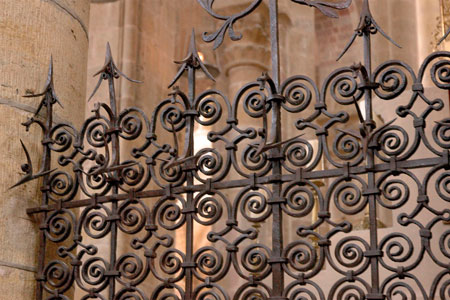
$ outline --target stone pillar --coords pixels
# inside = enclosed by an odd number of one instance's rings
[[[228,94],[231,100],[236,95],[237,91],[247,83],[255,80],[262,75],[262,72],[267,71],[270,66],[270,45],[269,28],[266,26],[269,22],[268,10],[265,5],[261,5],[257,10],[250,15],[236,23],[236,31],[243,34],[243,40],[236,42],[232,42],[227,36],[224,43],[219,50],[221,54],[222,63],[224,74],[228,79]],[[241,11],[248,6],[245,5],[228,7],[219,13],[230,16],[231,12]]]
[[[21,97],[27,94],[40,92],[45,83],[50,56],[53,55],[55,88],[64,108],[56,107],[55,120],[66,120],[79,126],[84,117],[84,110],[88,37],[87,30],[88,26],[89,0],[66,1],[60,0],[0,0],[0,71],[1,75],[0,90],[0,121],[2,150],[0,154],[0,172],[2,196],[0,200],[0,294],[2,299],[34,299],[36,285],[34,276],[37,267],[38,225],[24,210],[40,204],[41,195],[38,181],[33,181],[11,190],[7,189],[20,179],[20,165],[26,161],[19,139],[22,139],[29,150],[35,168],[39,168],[42,150],[40,128],[32,127],[28,133],[20,123],[31,117],[39,103],[39,99]]]

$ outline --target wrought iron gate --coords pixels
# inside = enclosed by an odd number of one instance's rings
[[[434,113],[443,109],[445,101],[428,97],[423,84],[426,80],[439,89],[450,89],[450,52],[431,53],[416,74],[407,64],[397,60],[387,62],[371,70],[371,35],[380,33],[393,42],[376,23],[370,12],[368,0],[364,0],[360,22],[344,53],[359,36],[364,42],[364,63],[341,68],[331,73],[320,88],[307,76],[295,76],[280,82],[279,68],[277,0],[269,0],[273,71],[244,86],[231,102],[221,91],[209,90],[195,95],[196,71],[201,70],[212,78],[198,55],[193,35],[189,52],[171,86],[187,71],[188,85],[187,94],[175,87],[167,99],[160,102],[148,118],[141,109],[133,107],[118,112],[114,83],[118,77],[128,78],[117,69],[108,46],[105,65],[98,73],[100,77],[92,98],[103,81],[108,82],[110,106],[100,102],[81,129],[53,121],[53,106],[59,102],[54,90],[52,64],[43,93],[32,97],[43,97],[36,115],[23,124],[28,128],[35,123],[42,128],[44,150],[41,170],[34,172],[26,146],[22,143],[28,162],[22,166],[25,176],[17,185],[42,177],[42,205],[27,211],[38,217],[40,232],[39,265],[37,275],[37,299],[69,299],[75,287],[84,299],[311,299],[450,299],[450,231],[445,223],[450,222],[450,117],[427,123]],[[204,40],[220,46],[227,32],[234,41],[241,36],[233,31],[233,24],[256,9],[263,0],[254,0],[246,10],[231,16],[221,16],[213,11],[213,0],[197,0],[212,16],[225,22],[216,33],[204,35]],[[336,3],[308,0],[292,0],[297,3],[313,6],[329,17],[336,16],[335,10],[348,8],[352,0]],[[373,106],[374,101],[393,107],[398,117],[381,124],[374,123]],[[355,231],[351,222],[334,218],[364,213],[369,217],[367,234]],[[377,214],[383,208],[395,215],[393,231],[380,229]],[[210,147],[196,150],[194,134],[198,125],[207,128]],[[349,110],[355,111],[359,121],[357,128],[351,128]],[[242,116],[255,119],[255,127],[238,124]],[[48,110],[45,122],[36,116],[40,109]],[[430,270],[433,275],[424,282],[420,275]],[[291,115],[296,121],[288,124],[281,115]],[[313,133],[315,143],[305,137],[307,132]],[[262,222],[271,229],[262,234]],[[284,129],[294,127],[291,137]],[[198,247],[198,239],[208,243]],[[365,103],[361,110],[357,101]],[[400,104],[396,99],[408,99]],[[157,131],[167,133],[157,137]]]

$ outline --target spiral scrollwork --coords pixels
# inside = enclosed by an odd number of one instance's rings
[[[267,114],[270,109],[270,105],[266,100],[266,96],[263,91],[257,90],[253,90],[248,92],[244,99],[243,104],[244,111],[250,116],[254,118],[259,118],[263,116],[263,114]]]
[[[306,140],[302,139],[297,139],[285,145],[284,152],[289,163],[296,167],[305,167],[309,163],[310,163],[314,154],[314,150],[310,142]]]
[[[141,207],[132,204],[129,202],[121,205],[118,212],[120,217],[120,222],[118,222],[119,228],[124,232],[128,234],[134,234],[138,232],[142,229],[145,224],[146,219],[145,214],[145,210]]]
[[[85,261],[82,267],[81,272],[81,277],[85,283],[89,284],[88,285],[96,287],[97,290],[102,290],[102,286],[106,286],[108,280],[105,274],[109,267],[109,265],[104,259],[97,257],[93,257]]]
[[[268,218],[271,212],[271,208],[267,200],[270,193],[266,188],[262,187],[256,190],[247,190],[239,195],[237,199],[240,199],[240,206],[239,206],[241,214],[250,222],[261,222]]]
[[[389,299],[414,300],[418,299],[417,298],[417,293],[408,283],[404,282],[395,282],[387,288],[386,294]]]
[[[123,288],[122,290],[118,291],[118,292],[115,297],[115,299],[120,300],[146,300],[147,298],[144,292],[143,293],[140,289],[134,288]]]
[[[441,122],[436,123],[433,129],[433,138],[436,143],[441,147],[445,149],[450,149],[450,118],[446,118],[440,121]]]
[[[183,128],[184,128],[186,121],[183,115],[182,111],[179,106],[173,105],[169,105],[165,107],[164,108],[161,113],[161,123],[164,129],[168,131],[168,132],[172,132],[174,130],[177,132]]]
[[[405,150],[408,144],[408,135],[406,131],[402,127],[395,125],[391,125],[382,131],[378,136],[377,140],[381,150],[384,154],[390,157],[395,156],[400,156]]]
[[[342,160],[349,161],[358,158],[358,153],[360,158],[362,157],[361,148],[362,148],[359,140],[354,137],[347,134],[343,132],[339,132],[336,136],[333,142],[333,151],[336,156]]]
[[[376,74],[376,82],[379,83],[379,88],[375,89],[376,95],[382,99],[386,100],[390,100],[395,98],[404,92],[407,86],[408,82],[405,72],[401,69],[395,66],[391,66],[380,70]]]
[[[168,182],[175,182],[181,178],[183,174],[181,167],[182,166],[176,165],[178,166],[169,166],[168,168],[169,162],[165,161],[164,161],[159,165],[159,173],[162,179],[163,179]]]
[[[137,279],[142,273],[144,269],[144,264],[141,258],[140,258],[135,254],[129,253],[122,256],[117,260],[116,265],[116,269],[120,272],[121,276],[120,279],[123,281],[131,281]]]
[[[73,144],[73,137],[76,133],[74,132],[70,133],[69,128],[73,131],[75,130],[71,127],[70,127],[62,125],[57,127],[53,128],[52,137],[53,143],[49,144],[49,146],[52,151],[59,152],[63,152],[69,149]]]
[[[49,179],[50,193],[49,195],[52,200],[65,201],[72,199],[72,194],[77,192],[76,191],[75,181],[72,175],[67,172],[62,171],[58,171],[51,174]]]
[[[122,131],[120,134],[121,137],[127,140],[133,140],[139,137],[142,131],[143,127],[143,125],[140,117],[136,114],[126,114],[121,120],[121,125]]]
[[[447,300],[449,300],[450,298],[450,278],[449,278],[445,281],[444,281],[439,289],[439,293],[440,299]]]
[[[245,168],[252,171],[258,171],[263,169],[268,165],[268,161],[266,153],[262,153],[258,155],[255,154],[257,154],[257,150],[256,148],[249,145],[248,144],[242,153],[241,161]]]
[[[353,97],[359,99],[361,93],[358,89],[358,85],[356,79],[352,75],[347,73],[343,73],[333,78],[331,83],[330,92],[333,99],[338,103],[342,105],[347,105],[353,103]]]
[[[361,286],[343,281],[344,282],[337,282],[332,288],[329,299],[342,300],[362,300],[366,299],[365,294],[366,296],[366,293]]]
[[[400,233],[392,233],[387,236],[381,241],[380,245],[380,249],[384,250],[387,256],[392,262],[397,263],[401,263],[405,262],[412,257],[414,251],[414,247],[412,242],[410,238],[404,234]]]
[[[362,197],[361,189],[358,185],[353,182],[344,182],[337,184],[334,194],[334,202],[337,208],[343,213],[352,215],[361,212],[365,207],[367,202],[366,197]]]
[[[221,154],[215,149],[203,149],[205,150],[198,154],[199,156],[197,162],[197,166],[199,171],[203,174],[207,176],[212,176],[218,173],[221,168],[222,168],[223,164],[223,159]]]
[[[230,298],[229,297],[222,288],[215,284],[210,285],[212,286],[202,285],[201,285],[195,290],[194,295],[194,299],[197,300],[227,300]]]
[[[315,190],[311,186],[307,185],[293,185],[287,190],[286,197],[286,203],[282,205],[282,209],[288,214],[295,217],[303,217],[310,214],[315,204],[315,198],[314,194]]]
[[[351,236],[353,237],[347,237],[340,240],[336,246],[335,251],[335,256],[338,262],[343,266],[347,268],[355,268],[361,265],[365,260],[367,266],[370,260],[365,259],[364,252],[368,250],[369,246],[365,240],[359,237]]]
[[[267,288],[261,284],[254,287],[250,286],[247,284],[239,288],[234,297],[234,299],[239,300],[268,300],[269,298],[269,292]]]
[[[184,298],[184,294],[180,287],[176,285],[171,285],[167,286],[163,284],[156,287],[150,299],[167,300],[181,300]]]
[[[145,171],[143,166],[139,163],[135,162],[125,162],[122,164],[125,164],[130,163],[130,165],[120,170],[120,177],[123,181],[126,184],[130,186],[135,186],[139,184],[143,179],[145,175]],[[131,164],[132,163],[136,163],[137,164],[131,165]]]
[[[107,142],[109,142],[109,138],[107,137],[106,132],[108,131],[109,125],[107,121],[103,119],[96,119],[87,124],[86,137],[88,144],[96,148],[104,147],[105,137],[107,140]]]
[[[217,198],[218,196],[207,196],[202,194],[196,198],[195,202],[196,208],[197,213],[194,215],[194,219],[199,223],[206,226],[213,225],[222,217],[223,211],[222,205]]]
[[[439,244],[442,254],[446,256],[448,258],[450,258],[450,230],[446,230],[441,236],[439,240]]]
[[[286,266],[298,272],[307,272],[312,270],[317,265],[319,258],[317,251],[311,241],[303,240],[299,240],[288,245],[284,251],[286,256],[288,260],[288,265]],[[296,274],[287,268],[286,270],[289,274],[295,278]]]
[[[104,206],[99,207],[101,208],[95,209],[94,208],[85,210],[84,214],[86,215],[82,218],[83,222],[83,228],[87,235],[92,238],[97,239],[101,238],[107,235],[110,230],[111,222],[108,222],[107,218],[111,213],[109,209]]]
[[[69,268],[66,263],[58,260],[53,260],[48,263],[45,267],[44,272],[46,278],[46,282],[50,289],[63,289],[66,285],[70,283],[71,277],[71,273]]]
[[[404,205],[408,201],[410,193],[410,189],[408,185],[404,181],[400,179],[389,179],[382,184],[381,189],[382,196],[380,199],[379,203],[383,206],[387,208],[394,209],[398,208]]]
[[[437,62],[432,66],[431,71],[431,78],[434,84],[438,87],[442,89],[450,89],[450,60],[446,59],[445,60],[441,60]]]
[[[45,232],[46,237],[51,241],[55,243],[59,243],[66,240],[72,232],[72,230],[75,221],[73,217],[70,212],[66,211],[61,213],[62,214],[56,213],[52,214],[47,221],[48,228]]]
[[[259,244],[253,244],[244,249],[241,258],[241,263],[244,268],[249,272],[253,274],[258,274],[258,276],[264,278],[270,271],[270,266],[268,261],[270,256],[271,251],[265,245]]]
[[[283,85],[282,92],[287,102],[282,104],[285,109],[290,112],[300,112],[306,109],[310,104],[313,98],[313,94],[317,98],[317,88],[310,78],[302,76],[296,76],[288,79]]]
[[[168,230],[173,230],[180,227],[184,223],[185,219],[185,215],[181,213],[185,205],[183,199],[175,198],[179,201],[170,200],[170,199],[163,201],[162,205],[160,205],[156,211],[158,223],[164,228]]]
[[[198,108],[199,116],[196,117],[196,121],[200,124],[204,126],[209,126],[214,124],[221,118],[222,114],[222,107],[219,101],[215,98],[210,97],[206,97],[201,99],[198,103]]]
[[[299,287],[292,289],[292,290],[289,295],[289,300],[316,300],[321,299],[320,296],[316,295],[316,293],[312,290],[307,287]]]
[[[161,270],[165,273],[169,275],[174,275],[182,270],[182,263],[184,262],[185,258],[184,254],[180,251],[176,249],[168,249],[164,251],[164,252],[161,256],[159,265],[160,265]]]
[[[439,176],[436,181],[436,191],[440,197],[446,201],[450,202],[450,171],[446,171],[439,175]]]
[[[196,262],[198,271],[206,276],[212,276],[217,275],[223,266],[223,255],[219,251],[219,250],[214,247],[207,246],[200,249],[194,254],[194,261]]]

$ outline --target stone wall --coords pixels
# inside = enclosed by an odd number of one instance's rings
[[[83,111],[75,108],[84,107],[85,97],[87,53],[88,44],[89,0],[0,0],[0,115],[1,141],[0,164],[1,194],[0,205],[0,299],[35,299],[35,274],[37,266],[38,232],[38,221],[27,216],[25,208],[39,205],[41,200],[38,179],[11,190],[7,189],[20,179],[20,165],[27,161],[19,140],[23,140],[29,151],[35,169],[39,168],[42,150],[40,128],[32,127],[28,133],[20,124],[32,116],[40,100],[35,98],[25,98],[21,96],[41,92],[47,77],[47,72],[51,55],[53,55],[55,88],[65,108],[56,107],[56,120],[67,120],[79,126],[84,116]]]

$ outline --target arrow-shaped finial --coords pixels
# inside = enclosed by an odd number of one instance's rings
[[[341,59],[350,48],[358,36],[362,36],[366,33],[367,34],[375,34],[379,32],[389,41],[399,48],[402,47],[396,43],[393,39],[386,34],[376,22],[371,13],[369,4],[369,0],[364,0],[360,16],[360,20],[357,28],[356,28],[354,33],[350,40],[347,44],[342,52],[337,59],[337,61]]]
[[[188,52],[187,56],[183,60],[179,61],[175,61],[176,64],[180,64],[181,66],[178,71],[174,78],[168,87],[172,87],[179,79],[182,75],[188,68],[201,69],[205,74],[210,79],[215,82],[214,77],[210,73],[200,57],[197,48],[195,38],[195,31],[193,28],[192,32]]]
[[[114,61],[112,54],[111,47],[109,42],[107,42],[106,48],[105,61],[104,66],[97,72],[93,76],[101,75],[94,90],[91,95],[88,99],[88,103],[91,100],[98,90],[101,85],[102,80],[106,80],[109,78],[114,78],[118,79],[119,77],[123,77],[131,82],[138,83],[142,83],[141,81],[135,80],[130,78],[120,71],[117,67]]]
[[[53,57],[51,54],[49,65],[47,79],[44,88],[42,92],[37,94],[25,95],[22,97],[28,98],[32,98],[43,97],[36,111],[34,116],[38,115],[43,106],[47,106],[48,104],[53,105],[54,103],[58,103],[62,108],[63,106],[62,104],[59,100],[55,92],[53,80],[54,69],[53,66]],[[48,93],[52,97],[46,97]]]

